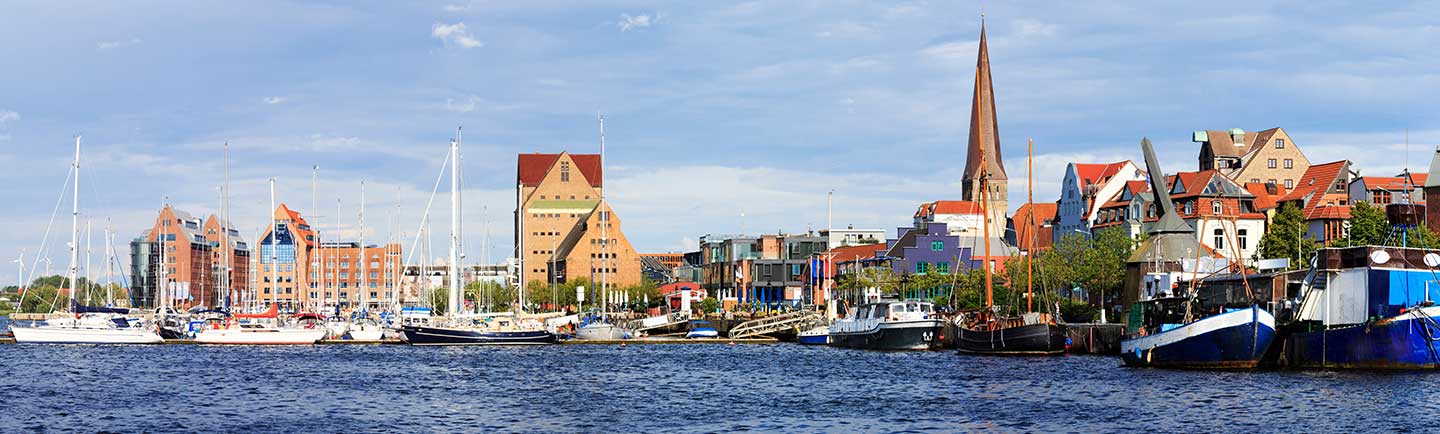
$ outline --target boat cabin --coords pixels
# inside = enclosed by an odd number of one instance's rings
[[[922,320],[927,319],[935,312],[933,303],[924,301],[883,301],[879,302],[863,304],[857,307],[851,318],[860,319],[873,319],[895,321]]]
[[[1397,316],[1417,307],[1432,306],[1440,297],[1440,250],[1430,249],[1372,246],[1320,249],[1315,256],[1315,268],[1305,277],[1299,308],[1295,316],[1297,322],[1337,326],[1359,324],[1378,319]]]

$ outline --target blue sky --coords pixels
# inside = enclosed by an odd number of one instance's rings
[[[354,238],[361,180],[368,184],[367,238],[387,239],[389,215],[399,202],[401,231],[412,236],[456,125],[465,126],[467,217],[471,257],[478,257],[488,209],[493,260],[509,250],[515,159],[518,152],[597,152],[596,111],[607,114],[610,196],[631,241],[642,251],[681,251],[706,233],[800,231],[825,225],[825,192],[835,190],[835,224],[894,230],[924,201],[958,198],[980,17],[978,2],[870,2],[848,1],[726,2],[35,2],[8,2],[0,22],[0,151],[0,202],[7,204],[0,253],[7,263],[26,249],[33,260],[61,188],[75,133],[85,135],[82,211],[99,229],[108,218],[122,242],[143,230],[167,196],[177,207],[202,215],[218,208],[221,143],[232,143],[233,217],[248,234],[266,223],[268,177],[278,178],[280,199],[311,216],[310,166],[321,165],[317,227]],[[991,2],[986,9],[1002,142],[1014,206],[1024,199],[1024,139],[1036,139],[1036,198],[1054,200],[1065,163],[1136,159],[1142,135],[1155,141],[1168,171],[1196,169],[1191,130],[1283,126],[1314,163],[1351,158],[1363,174],[1390,175],[1406,166],[1405,130],[1409,129],[1409,164],[1422,169],[1440,138],[1439,2],[1387,2],[1360,6],[1346,2],[1015,2]],[[64,242],[49,245],[56,272],[65,266]],[[445,232],[448,203],[437,201],[435,232]],[[16,281],[15,263],[0,268],[0,283]],[[52,239],[69,229],[62,212]]]

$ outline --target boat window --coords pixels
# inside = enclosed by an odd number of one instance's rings
[[[906,305],[902,303],[890,304],[890,311],[893,313],[905,313],[907,310]]]

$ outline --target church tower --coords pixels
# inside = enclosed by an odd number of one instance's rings
[[[964,201],[980,201],[981,149],[984,155],[985,173],[989,187],[986,209],[993,227],[1004,227],[1008,210],[1008,177],[1003,166],[994,98],[983,17],[982,22],[970,121],[968,149],[965,170],[962,180]]]

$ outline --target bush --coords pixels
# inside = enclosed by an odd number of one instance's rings
[[[719,308],[720,305],[718,300],[712,297],[707,297],[700,302],[700,308],[703,313],[709,313],[716,312]]]

